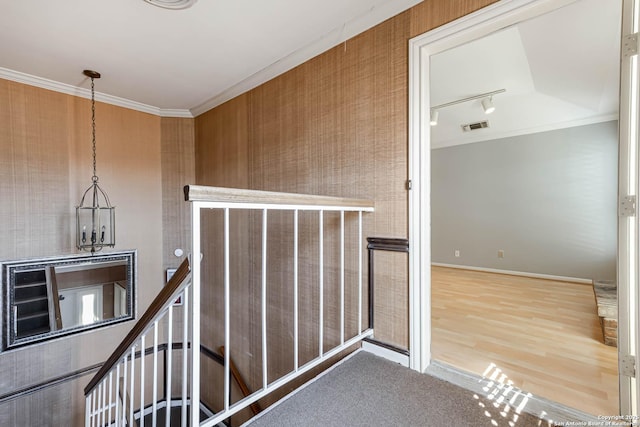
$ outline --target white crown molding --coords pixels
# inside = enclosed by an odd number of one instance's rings
[[[0,67],[0,78],[57,92],[89,99],[91,98],[91,90],[59,82]],[[146,113],[162,117],[192,118],[193,116],[189,110],[183,109],[163,109],[123,98],[102,93],[96,91],[95,96],[96,101],[102,102],[113,105]]]
[[[151,114],[162,117],[192,118],[209,110],[268,81],[318,55],[386,20],[420,3],[423,0],[395,0],[372,6],[369,11],[337,28],[304,47],[293,52],[206,101],[190,109],[164,109],[123,98],[102,93],[96,92],[95,97],[97,101]],[[90,99],[90,90],[0,67],[0,78],[75,96]]]
[[[599,115],[586,118],[547,124],[527,128],[501,132],[489,133],[484,133],[484,129],[476,131],[480,133],[476,136],[471,138],[465,137],[458,139],[453,139],[440,142],[431,140],[431,149],[437,149],[480,142],[489,141],[518,136],[576,127],[616,120],[618,120],[618,113],[607,114]],[[486,129],[491,131],[491,128]]]
[[[264,83],[353,37],[398,14],[420,3],[423,0],[394,0],[396,1],[385,2],[381,5],[375,5],[365,14],[351,20],[341,27],[335,29],[302,48],[297,50],[275,62],[190,110],[193,116],[195,117]]]

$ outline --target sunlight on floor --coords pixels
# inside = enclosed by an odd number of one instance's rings
[[[491,363],[485,370],[480,381],[483,386],[482,390],[487,393],[486,398],[493,402],[488,406],[484,402],[478,401],[478,405],[485,410],[484,415],[491,419],[491,424],[497,427],[499,424],[496,418],[498,418],[497,414],[507,421],[510,427],[516,427],[521,414],[524,410],[529,400],[532,396],[531,393],[526,393],[513,386],[513,382],[508,377],[495,363]],[[547,414],[543,411],[539,416],[540,420],[537,426],[544,427],[550,427],[554,426],[553,420],[544,419]],[[473,394],[474,399],[481,400],[479,395]],[[495,410],[498,413],[494,415]]]

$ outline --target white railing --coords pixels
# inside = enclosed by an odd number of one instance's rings
[[[201,325],[201,292],[202,264],[213,261],[202,250],[202,241],[209,238],[210,228],[201,226],[203,211],[217,210],[222,212],[221,230],[214,231],[222,237],[222,264],[214,267],[222,271],[223,329],[224,356],[220,358],[224,373],[222,403],[215,413],[199,423],[201,427],[213,426],[241,411],[290,381],[316,367],[323,362],[374,333],[371,329],[363,329],[363,213],[374,211],[372,202],[353,199],[197,186],[186,186],[184,198],[191,203],[192,241],[192,254],[202,254],[202,262],[193,259],[190,273],[178,270],[183,276],[181,282],[170,295],[167,290],[163,301],[154,301],[156,313],[142,318],[130,335],[135,336],[119,346],[120,352],[114,360],[110,359],[86,388],[86,426],[125,425],[144,425],[144,415],[134,420],[139,412],[152,412],[152,425],[169,425],[170,419],[168,407],[162,420],[156,414],[162,406],[171,406],[174,399],[172,393],[181,382],[181,426],[188,426],[189,420],[200,419],[200,404],[200,372]],[[255,211],[261,216],[260,257],[260,325],[262,377],[261,388],[238,401],[231,402],[231,310],[231,273],[234,260],[230,252],[231,232],[230,221],[231,211]],[[269,290],[268,269],[272,262],[287,262],[292,264],[293,298],[293,369],[272,382],[268,380],[269,357],[267,299]],[[300,212],[314,216],[317,223],[317,260],[311,262],[317,273],[318,311],[318,354],[309,362],[301,363],[299,331],[300,266]],[[332,307],[339,316],[339,343],[329,348],[330,342],[324,337],[325,285],[325,234],[339,244],[338,264],[329,266],[339,271],[338,295],[333,296],[339,307]],[[273,211],[287,211],[292,218],[291,233],[293,252],[291,260],[272,259],[269,255],[269,214]],[[357,251],[357,263],[348,270],[358,272],[355,287],[351,292],[357,292],[357,313],[348,313],[345,301],[346,273],[345,256],[348,247]],[[181,346],[181,370],[174,366],[171,356],[175,343],[173,301],[182,291],[183,297],[181,343],[186,336],[188,344]],[[355,241],[347,242],[346,213],[351,218],[356,216],[357,231],[349,233]],[[325,212],[338,213],[338,227],[326,227]],[[357,332],[347,335],[345,318],[356,318]],[[158,384],[162,380],[164,401],[158,402]],[[162,368],[158,365],[158,355],[163,350],[165,357]],[[152,333],[152,345],[148,344],[146,336]]]
[[[144,412],[139,409],[150,405],[152,416],[152,425],[170,425],[170,407],[172,403],[173,351],[176,347],[182,354],[182,373],[187,371],[189,360],[189,345],[183,345],[182,337],[189,336],[188,328],[190,324],[189,301],[191,286],[189,263],[186,259],[166,286],[158,295],[144,314],[85,388],[85,425],[93,427],[102,426],[144,426]],[[179,379],[182,383],[182,390],[180,398],[182,402],[182,419],[186,422],[189,401],[187,375],[182,375]],[[182,330],[175,331],[174,307],[177,297],[182,298]],[[165,408],[165,420],[158,419],[159,408]],[[163,391],[163,400],[159,400],[158,391],[162,385]],[[161,364],[158,357],[161,352],[164,356]],[[147,335],[152,335],[150,345],[147,340]],[[177,336],[180,341],[174,341]]]

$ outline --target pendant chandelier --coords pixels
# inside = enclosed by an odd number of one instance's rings
[[[96,137],[95,114],[95,99],[94,80],[101,77],[100,73],[90,70],[84,70],[83,74],[91,79],[92,136],[93,173],[91,186],[84,192],[80,204],[76,208],[77,230],[77,248],[94,253],[105,247],[115,247],[115,207],[111,206],[108,196],[99,186],[96,168]]]

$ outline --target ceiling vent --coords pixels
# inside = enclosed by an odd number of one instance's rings
[[[164,8],[177,10],[178,9],[185,9],[191,7],[195,4],[197,0],[143,0],[146,2],[153,5]]]
[[[487,119],[483,121],[461,125],[462,130],[465,132],[469,132],[489,127],[489,123]]]

